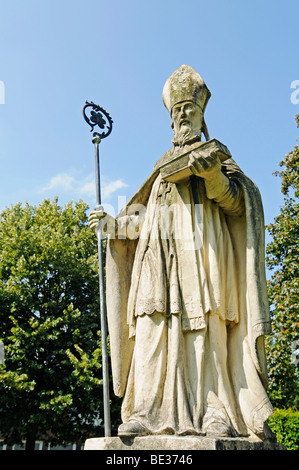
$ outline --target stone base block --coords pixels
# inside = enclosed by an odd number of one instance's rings
[[[286,450],[280,443],[267,440],[265,441],[249,438],[222,438],[216,437],[186,436],[180,437],[176,436],[160,435],[154,436],[149,436],[130,438],[109,437],[103,438],[92,438],[86,440],[84,450],[89,450],[122,451],[126,450],[131,451],[139,451],[143,450],[154,451],[165,450],[170,451],[181,450],[179,451],[214,450]]]

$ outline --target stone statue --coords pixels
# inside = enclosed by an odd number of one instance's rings
[[[174,135],[172,146],[155,165],[153,172],[114,220],[100,208],[90,213],[90,226],[95,231],[100,218],[109,228],[106,265],[107,287],[107,310],[114,391],[117,396],[122,397],[122,423],[118,430],[118,436],[142,436],[150,434],[197,435],[230,437],[247,436],[267,439],[271,433],[265,421],[274,412],[267,396],[267,375],[263,336],[270,333],[270,324],[264,264],[264,224],[262,203],[257,187],[240,169],[225,146],[214,139],[210,140],[204,118],[204,112],[211,94],[200,75],[189,66],[183,64],[168,79],[163,90],[163,101],[171,116]],[[203,132],[208,141],[201,141]]]

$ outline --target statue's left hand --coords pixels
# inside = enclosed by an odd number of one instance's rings
[[[191,169],[192,173],[207,180],[212,180],[220,176],[221,170],[221,162],[219,157],[218,157],[216,152],[213,152],[207,157],[198,156],[194,150],[190,155],[189,160],[189,166]]]

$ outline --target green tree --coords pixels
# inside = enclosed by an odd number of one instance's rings
[[[23,207],[20,203],[2,212],[0,222],[0,337],[5,347],[5,363],[0,366],[0,430],[7,443],[17,443],[26,438],[26,449],[32,449],[36,439],[42,437],[53,444],[83,441],[95,428],[95,422],[103,416],[102,405],[98,286],[96,239],[87,224],[87,205],[83,202],[68,204],[64,207],[60,207],[57,198],[53,201],[47,200],[37,207],[27,204]]]
[[[266,338],[266,345],[269,369],[269,392],[273,405],[279,408],[298,406],[298,366],[299,358],[298,354],[299,344],[298,320],[299,302],[298,296],[299,288],[299,206],[298,202],[299,192],[299,149],[297,144],[293,149],[280,163],[281,171],[275,172],[281,179],[281,190],[284,195],[284,202],[279,214],[267,228],[272,237],[272,241],[267,245],[267,265],[273,272],[272,278],[268,283],[268,290],[271,307],[273,335]],[[296,119],[299,128],[299,114]]]

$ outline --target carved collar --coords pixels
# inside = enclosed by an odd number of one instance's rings
[[[190,145],[196,142],[200,142],[201,140],[201,136],[199,135],[195,135],[197,136],[190,137],[186,137],[180,140],[176,140],[175,138],[172,139],[172,143],[176,146],[182,147],[186,145]]]

